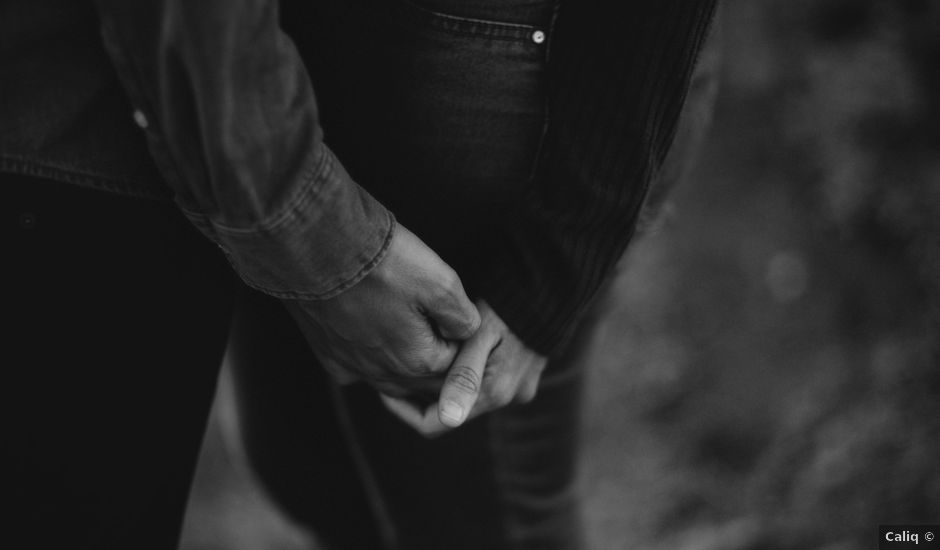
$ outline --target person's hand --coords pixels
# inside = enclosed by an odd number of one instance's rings
[[[445,372],[456,356],[460,341],[471,337],[480,326],[480,314],[465,293],[457,274],[414,234],[398,225],[386,256],[364,279],[335,297],[319,301],[290,301],[285,303],[299,325],[314,353],[328,371],[341,383],[363,380],[385,394],[399,396],[411,395],[420,390],[438,392]]]
[[[529,402],[535,397],[541,375],[547,363],[547,359],[525,346],[509,329],[492,309],[482,300],[476,303],[482,320],[479,330],[463,344],[447,374],[438,402],[426,407],[421,407],[406,399],[389,395],[381,395],[385,406],[398,417],[423,435],[433,436],[459,426],[468,419],[505,406],[513,402]]]

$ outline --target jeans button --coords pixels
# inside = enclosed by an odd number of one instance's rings
[[[545,40],[546,37],[544,32],[540,30],[536,30],[531,34],[532,41],[536,44],[542,44]]]

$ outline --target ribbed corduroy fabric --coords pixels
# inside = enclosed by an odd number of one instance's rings
[[[484,297],[524,342],[540,353],[551,355],[566,343],[576,323],[627,246],[649,183],[660,167],[671,144],[696,58],[713,16],[716,0],[667,0],[624,2],[578,0],[561,3],[548,48],[548,125],[528,196],[513,217],[514,223],[507,239],[495,244],[492,267],[481,290]]]

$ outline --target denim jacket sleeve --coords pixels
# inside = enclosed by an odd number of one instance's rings
[[[234,268],[248,284],[276,297],[292,299],[321,299],[331,297],[359,281],[385,255],[395,224],[393,215],[354,182],[323,141],[312,87],[302,62],[290,39],[279,28],[277,0],[96,0],[106,48],[135,107],[135,120],[145,130],[151,152],[183,211],[198,228],[224,250]]]

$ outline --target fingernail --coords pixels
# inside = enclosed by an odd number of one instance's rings
[[[440,413],[442,417],[442,420],[446,420],[455,425],[462,422],[464,415],[463,407],[453,401],[444,401],[441,406]]]

